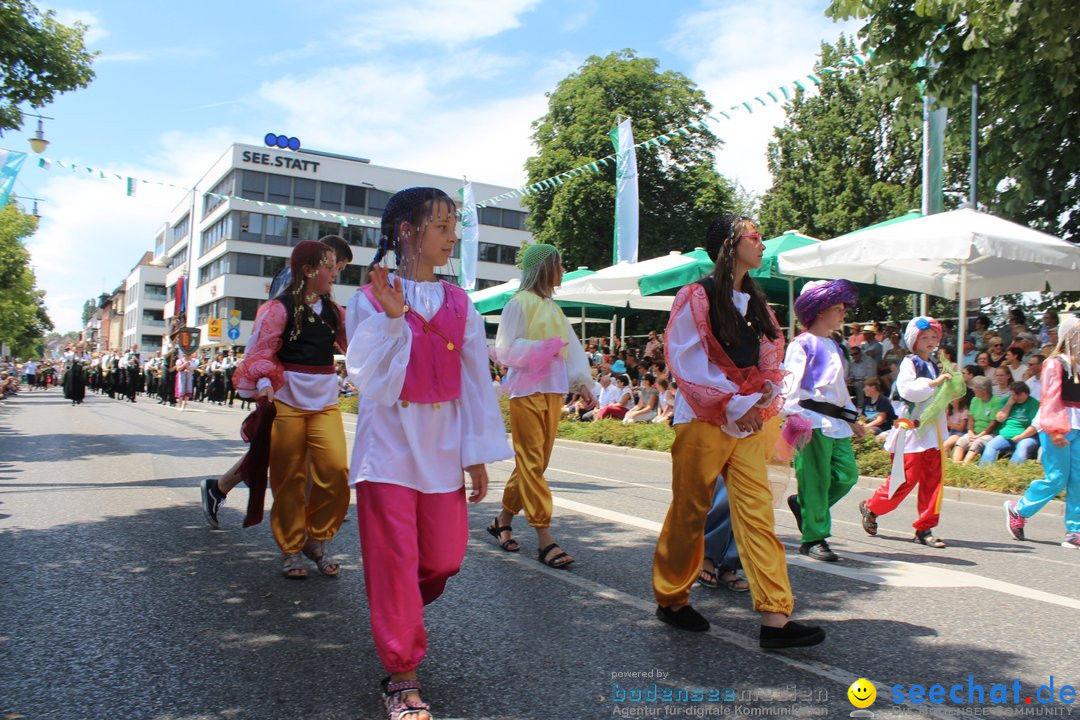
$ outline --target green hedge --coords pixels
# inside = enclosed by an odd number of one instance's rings
[[[620,420],[601,420],[594,422],[561,422],[558,429],[558,437],[570,440],[666,452],[670,451],[674,438],[674,430],[667,426],[650,423],[623,424]],[[1016,494],[1022,493],[1031,481],[1045,476],[1040,463],[1030,461],[1018,466],[1009,464],[1008,459],[1001,459],[990,467],[981,468],[974,464],[962,466],[946,460],[945,485]],[[868,437],[854,442],[857,466],[861,475],[887,478],[891,465],[890,456],[875,439]],[[339,404],[343,412],[356,413],[357,398],[341,398]],[[501,398],[500,403],[505,423],[509,432],[509,419],[508,400]]]

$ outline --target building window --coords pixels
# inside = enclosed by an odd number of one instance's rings
[[[202,238],[200,246],[200,255],[204,255],[209,250],[232,237],[232,218],[231,214],[227,214],[202,233]]]
[[[215,301],[201,306],[197,308],[196,317],[196,325],[206,324],[209,319],[223,317],[219,314],[223,309],[221,301]]]
[[[380,235],[380,231],[372,226],[354,226],[340,228],[339,232],[347,241],[351,245],[362,247],[378,247]]]
[[[239,231],[239,239],[254,242],[263,242],[263,215],[258,213],[244,212],[239,212],[239,219],[240,226]]]
[[[288,176],[272,174],[268,176],[269,184],[267,198],[268,202],[287,205],[291,203],[292,178]]]
[[[341,211],[344,186],[337,183],[321,182],[319,207],[324,209]]]
[[[294,245],[300,241],[309,240],[318,240],[320,236],[319,233],[320,229],[318,221],[305,219],[290,218],[290,236]]]
[[[172,270],[186,263],[188,258],[188,248],[185,247],[181,252],[171,258],[168,265],[168,270]]]
[[[166,252],[165,233],[164,229],[162,232],[158,233],[155,239],[155,258],[160,258]]]
[[[511,246],[498,244],[494,243],[480,242],[478,250],[478,259],[482,261],[501,264],[512,265],[516,264],[517,248]],[[460,246],[455,246],[455,250]]]
[[[247,170],[242,172],[242,182],[241,197],[246,199],[255,200],[266,200],[266,174],[259,172]]]
[[[265,277],[273,278],[287,265],[288,258],[277,256],[262,256],[262,275]]]
[[[391,196],[391,193],[375,189],[371,189],[368,193],[368,206],[369,214],[376,215],[380,215],[385,208],[387,202]]]
[[[316,190],[316,181],[304,178],[295,178],[293,188],[294,197],[293,204],[298,206],[311,208],[315,208]]]
[[[162,349],[162,337],[154,335],[142,335],[140,339],[140,350],[144,353],[153,353]]]
[[[166,289],[164,285],[154,284],[146,284],[144,287],[144,299],[152,301],[163,301],[167,300]]]
[[[170,232],[170,241],[169,248],[173,247],[182,240],[187,237],[190,229],[190,220],[189,215],[185,215],[181,220],[171,227]]]
[[[345,187],[345,194],[344,211],[357,214],[363,214],[365,209],[366,199],[366,188],[349,185]]]
[[[263,223],[265,231],[265,242],[269,244],[284,245],[289,245],[288,230],[288,218],[281,216],[272,216],[268,215],[263,217]]]
[[[204,208],[203,217],[207,216],[225,201],[226,197],[234,195],[234,174],[231,170],[227,175],[212,188],[209,194],[204,195]]]
[[[259,307],[261,303],[260,299],[248,298],[231,298],[232,309],[240,310],[242,320],[254,321]]]
[[[479,209],[479,223],[495,227],[500,227],[517,230],[526,230],[525,220],[527,213],[513,210],[494,207],[487,207]]]
[[[368,268],[360,265],[347,265],[337,277],[336,284],[351,286],[359,286],[367,283],[368,272]]]

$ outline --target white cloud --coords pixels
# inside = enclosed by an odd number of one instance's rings
[[[55,13],[57,22],[70,27],[77,21],[89,27],[83,39],[88,47],[95,45],[109,34],[98,17],[91,12],[84,10],[77,10],[66,8],[51,8]]]
[[[540,0],[461,0],[451,3],[440,0],[416,0],[406,3],[395,0],[383,0],[365,4],[365,11],[346,21],[342,30],[336,34],[337,40],[347,46],[367,52],[374,52],[393,45],[411,45],[421,49],[424,45],[446,48],[460,47],[476,40],[497,35],[505,31],[521,27],[520,16],[539,5]]]
[[[420,62],[408,65],[372,62],[321,70],[305,76],[295,75],[261,85],[257,98],[270,104],[269,115],[282,118],[282,125],[300,137],[333,138],[333,149],[370,158],[376,163],[453,176],[465,174],[476,181],[516,185],[524,182],[523,162],[531,152],[530,123],[545,112],[547,102],[539,85],[509,98],[493,98],[477,103],[463,101],[455,91],[455,83],[499,74],[516,66],[516,59],[470,51],[443,55],[437,64]]]
[[[122,62],[142,62],[150,59],[151,54],[143,52],[119,52],[115,53],[103,53],[94,59],[95,64]]]
[[[54,165],[46,172],[34,166],[23,171],[44,174],[45,180],[35,192],[43,201],[38,208],[43,218],[39,229],[27,242],[39,287],[46,291],[46,305],[57,330],[62,332],[80,327],[83,301],[115,289],[146,250],[153,250],[154,238],[174,207],[186,197],[183,189],[164,187],[151,183],[139,183],[135,197],[126,197],[126,181],[114,178],[110,173],[188,187],[198,179],[231,141],[231,133],[224,130],[213,130],[200,135],[168,134],[162,136],[159,148],[138,165],[102,168],[110,178],[103,181],[97,173],[76,172]]]
[[[783,86],[812,71],[822,40],[832,43],[843,33],[854,34],[861,22],[835,23],[824,15],[825,3],[775,0],[735,4],[711,0],[703,3],[703,9],[681,18],[678,30],[668,42],[669,47],[694,63],[690,76],[704,91],[717,111]],[[785,116],[781,105],[769,104],[768,108],[756,105],[752,116],[744,111],[732,113],[733,119],[712,127],[726,143],[718,155],[717,166],[722,174],[738,181],[755,193],[764,193],[771,185],[766,158],[767,146],[774,128],[784,124]]]

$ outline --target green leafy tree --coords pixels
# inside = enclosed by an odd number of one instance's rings
[[[89,299],[84,302],[81,319],[82,321],[82,325],[84,328],[92,318],[97,307],[97,299]]]
[[[532,124],[538,155],[525,162],[530,184],[613,153],[609,134],[620,115],[633,119],[634,136],[638,142],[707,116],[712,108],[701,91],[684,75],[671,71],[659,72],[657,60],[637,57],[631,49],[590,58],[575,72],[562,80],[548,96],[548,113]],[[674,250],[689,250],[702,244],[706,225],[718,214],[736,209],[735,188],[714,169],[714,153],[720,142],[709,130],[698,130],[654,150],[637,151],[640,207],[639,222],[639,258],[646,259]],[[537,241],[553,244],[561,250],[567,268],[583,265],[596,269],[612,263],[615,201],[615,165],[611,161],[597,173],[586,173],[563,182],[556,190],[531,195],[524,200],[530,211],[528,224]]]
[[[30,255],[21,242],[36,230],[37,224],[36,218],[22,212],[12,203],[0,209],[0,341],[7,343],[16,355],[39,354],[44,334],[54,327],[44,307],[44,292],[36,288],[34,275],[30,266]]]
[[[90,64],[97,53],[88,52],[83,41],[87,26],[77,22],[71,27],[58,23],[52,10],[42,13],[31,3],[24,0],[0,0],[0,131],[22,127],[23,115],[18,106],[25,102],[36,108],[45,106],[58,94],[86,86],[95,76]]]
[[[970,105],[971,85],[979,85],[979,199],[996,213],[1075,240],[1080,236],[1080,83],[1080,15],[1075,0],[832,0],[826,14],[835,19],[867,18],[858,35],[876,53],[871,65],[882,67],[882,92],[911,104],[917,102],[923,81],[929,94],[955,109]]]

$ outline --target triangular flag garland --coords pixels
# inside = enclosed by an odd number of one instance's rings
[[[745,110],[749,114],[753,114],[755,101],[763,108],[769,105],[765,97],[775,105],[789,100],[798,91],[808,91],[807,80],[811,89],[822,85],[822,77],[842,77],[845,70],[862,68],[875,53],[871,50],[864,54],[855,54],[841,60],[834,66],[823,67],[816,73],[810,73],[795,79],[788,86],[781,86],[764,94],[717,111],[703,120],[692,121],[635,144],[636,149],[658,148],[678,137],[689,137],[692,132],[708,129],[707,121],[718,124],[732,119],[732,114]],[[476,203],[475,208],[479,210],[508,200],[528,196],[558,188],[567,181],[588,173],[597,174],[610,163],[614,164],[617,156],[613,153],[564,172]],[[337,221],[344,227],[351,225],[381,226],[381,221],[351,214],[331,213],[298,206],[289,206],[208,192],[201,194],[224,200],[236,200],[253,203],[260,207],[273,207],[284,215],[290,209],[305,215],[312,215]],[[48,171],[53,164],[77,173],[80,169],[89,175],[97,174],[99,180],[114,178],[125,182],[127,196],[134,196],[139,183],[179,189],[185,192],[200,191],[170,183],[140,179],[39,156],[37,166]]]

